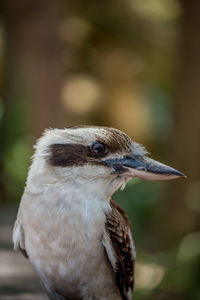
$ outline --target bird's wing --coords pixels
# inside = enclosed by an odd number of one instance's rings
[[[19,249],[23,255],[27,258],[28,258],[28,257],[25,247],[24,236],[24,232],[22,226],[19,221],[18,219],[17,219],[14,226],[13,233],[13,238],[14,248],[15,250]]]
[[[116,274],[116,278],[119,289],[123,300],[127,300],[132,299],[132,292],[134,284],[134,273],[135,251],[131,233],[130,228],[129,222],[127,217],[123,211],[118,205],[118,204],[111,200],[111,205],[112,211],[106,216],[105,233],[103,239],[103,244],[106,250],[107,255],[109,259],[114,271]]]

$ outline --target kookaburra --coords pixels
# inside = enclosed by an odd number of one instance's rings
[[[42,282],[50,299],[97,300],[108,300],[131,299],[134,280],[134,273],[135,251],[128,220],[122,209],[111,199],[112,194],[119,188],[124,186],[129,179],[136,177],[149,180],[166,180],[186,176],[176,170],[147,157],[147,153],[143,147],[133,141],[125,134],[118,130],[112,128],[87,126],[77,126],[64,129],[52,129],[46,130],[35,146],[35,151],[14,228],[13,239],[15,249],[20,249],[25,256],[30,259]]]

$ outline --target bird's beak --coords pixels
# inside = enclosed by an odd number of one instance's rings
[[[105,163],[111,166],[114,170],[114,172],[129,177],[135,177],[147,180],[168,180],[178,178],[187,178],[184,174],[173,168],[163,164],[157,161],[145,156],[136,156],[132,157],[132,156],[128,157],[104,160],[104,164]]]

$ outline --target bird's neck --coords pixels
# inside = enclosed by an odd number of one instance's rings
[[[110,211],[110,197],[113,191],[112,190],[113,188],[109,186],[108,182],[101,180],[96,180],[90,181],[78,179],[68,179],[56,181],[52,180],[49,180],[48,183],[44,182],[42,176],[41,178],[37,177],[31,183],[27,185],[26,190],[30,193],[36,198],[41,199],[41,203],[38,207],[44,206],[49,212],[53,212],[61,217],[65,217],[66,216],[71,219],[73,218],[77,219],[80,218],[89,220],[100,218],[104,215]]]
[[[91,220],[104,219],[106,214],[111,210],[110,205],[110,199],[115,190],[119,188],[123,183],[124,179],[117,177],[109,176],[105,177],[104,173],[97,178],[83,174],[83,169],[78,169],[67,172],[63,175],[61,169],[61,175],[58,169],[56,174],[46,169],[35,163],[34,163],[30,170],[27,182],[26,190],[33,195],[34,199],[41,199],[39,204],[35,204],[35,209],[42,206],[50,213],[62,217],[66,217],[72,220],[74,217],[77,221],[78,218],[90,222]]]
[[[63,204],[63,207],[65,207],[65,211],[69,211],[73,212],[75,218],[79,218],[86,221],[90,222],[93,220],[95,221],[104,219],[106,214],[111,210],[110,205],[110,196],[111,192],[104,182],[98,181],[86,182],[79,180],[78,181],[74,180],[73,182],[66,182],[65,185],[59,188],[58,186],[54,185],[52,188],[53,192],[57,195]]]
[[[44,220],[44,215],[48,216],[48,220],[54,220],[54,227],[56,225],[60,231],[66,230],[62,227],[64,223],[68,231],[69,239],[73,237],[83,240],[93,239],[100,239],[105,228],[106,216],[111,210],[109,201],[104,193],[98,193],[98,190],[94,192],[90,185],[80,185],[78,186],[72,183],[66,183],[64,186],[57,183],[51,185],[34,199],[35,203],[33,209],[38,218]],[[98,188],[94,184],[94,188]]]

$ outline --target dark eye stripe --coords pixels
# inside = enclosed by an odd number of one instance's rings
[[[94,155],[94,154],[89,146],[85,146],[81,144],[53,144],[49,147],[50,151],[50,155],[48,159],[48,163],[52,166],[68,167],[77,165],[81,166],[85,164],[85,163],[94,164],[103,164],[103,163],[99,161],[99,158],[105,155],[108,152],[102,153],[99,155]]]
[[[91,155],[89,146],[85,146],[80,144],[54,144],[50,146],[50,154],[49,161],[50,165],[64,167],[76,165],[82,165],[90,160],[90,155]]]
[[[101,129],[104,130],[104,135],[105,137],[100,140],[97,139],[97,142],[107,146],[106,147],[105,152],[100,153],[96,155],[91,150],[91,146],[85,146],[81,144],[52,144],[47,151],[50,152],[48,159],[48,163],[53,166],[68,167],[76,165],[93,164],[102,164],[101,159],[103,157],[108,153],[114,153],[118,152],[122,154],[126,154],[132,151],[131,148],[131,142],[130,138],[121,132],[117,130],[110,128],[106,128],[102,127]]]

